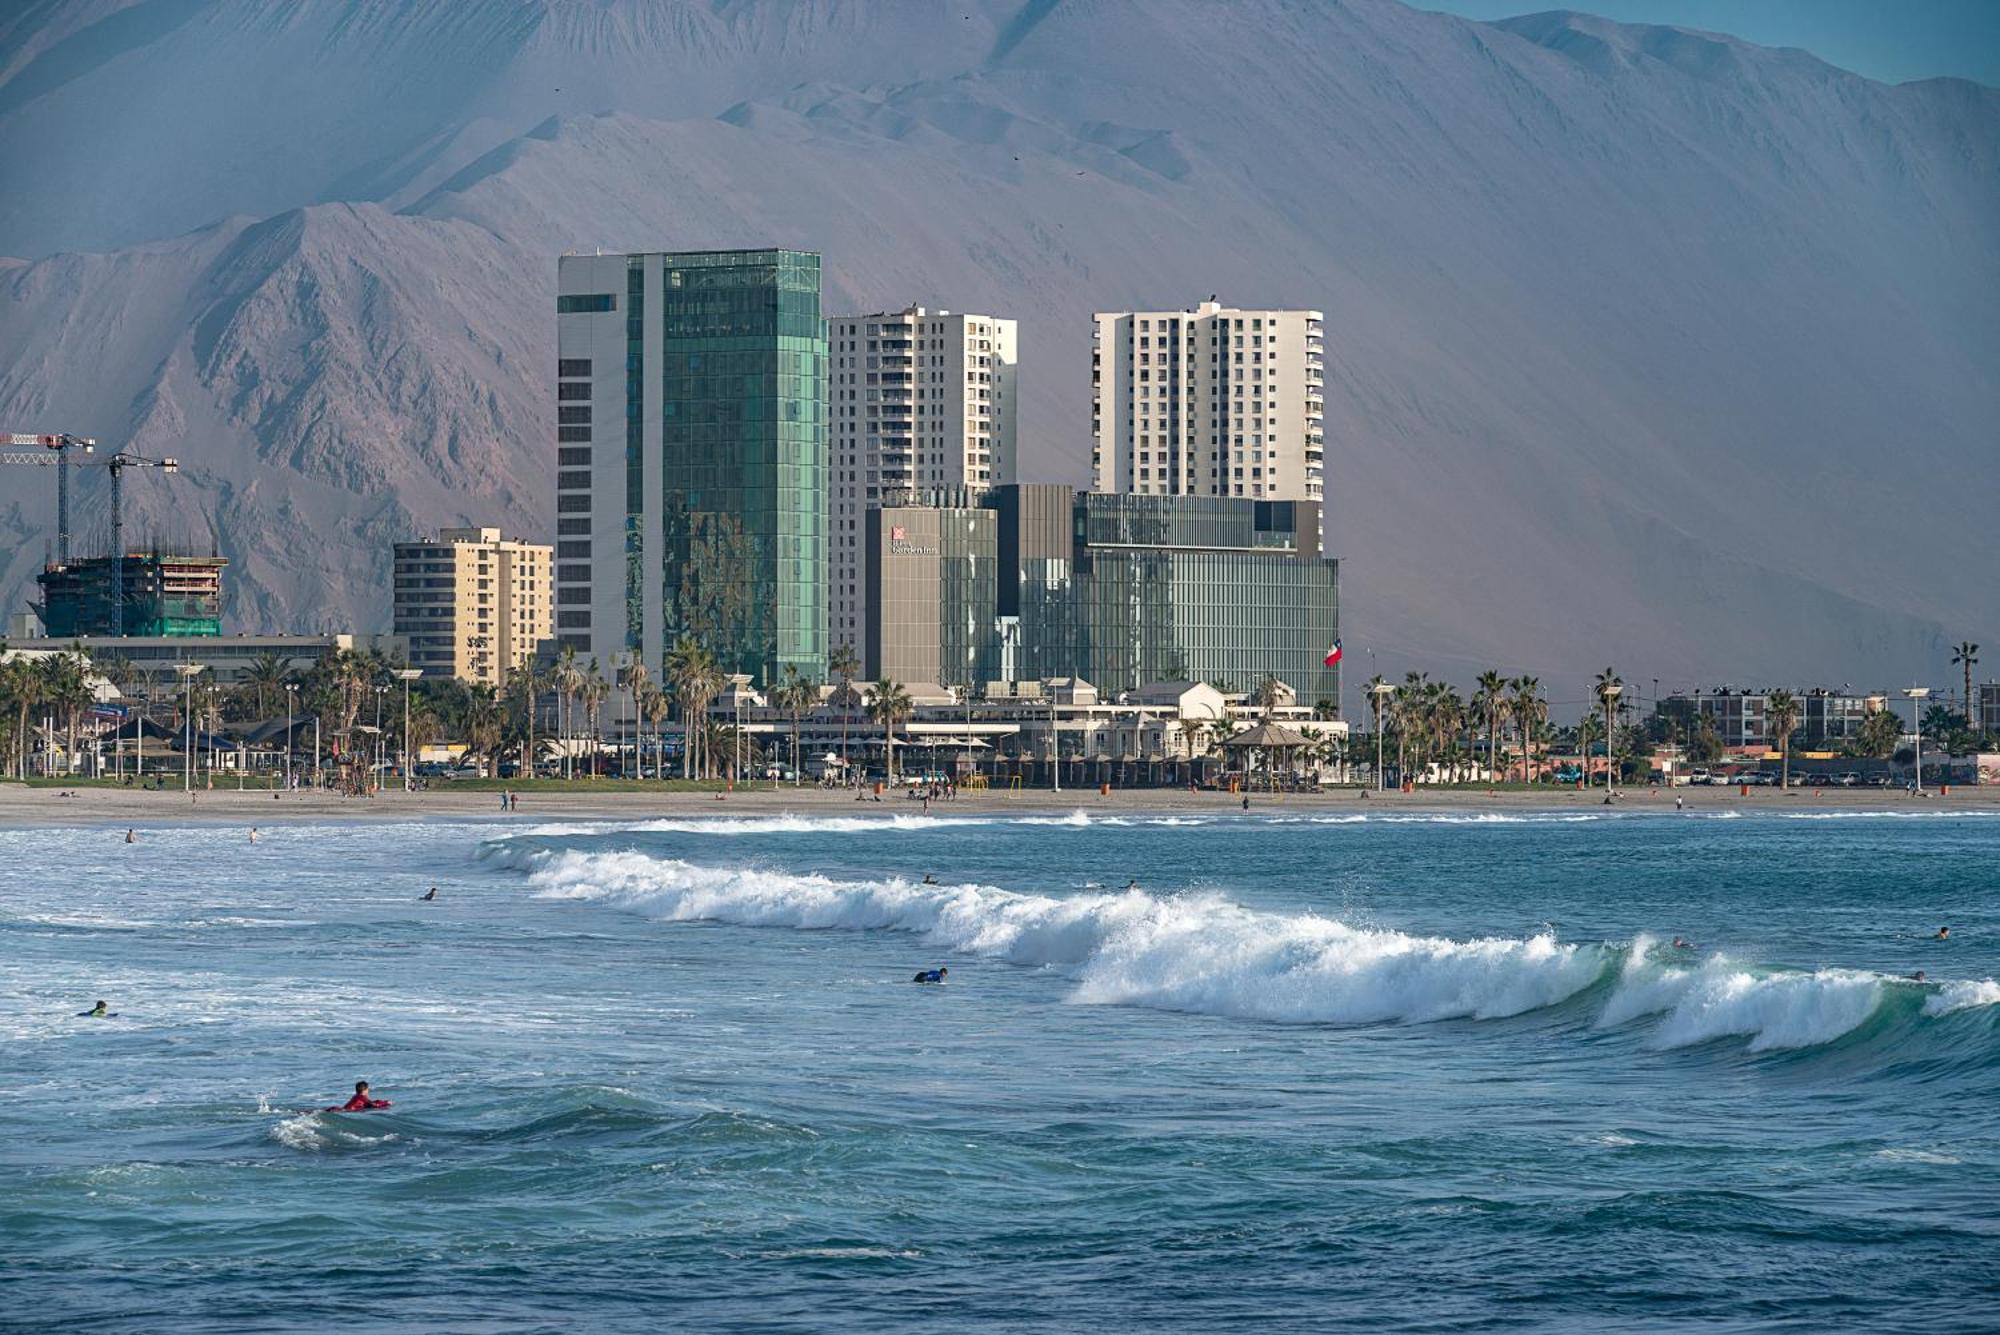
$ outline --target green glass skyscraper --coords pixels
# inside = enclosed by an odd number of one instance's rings
[[[557,638],[605,664],[621,666],[637,657],[657,676],[667,652],[684,635],[706,647],[725,672],[746,673],[767,686],[791,667],[817,682],[826,672],[827,335],[820,311],[820,257],[808,251],[761,250],[562,257],[558,271],[557,461],[558,465]]]

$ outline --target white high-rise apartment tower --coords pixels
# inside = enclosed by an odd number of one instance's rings
[[[912,306],[901,311],[830,318],[832,474],[829,485],[830,535],[829,645],[863,650],[868,562],[865,518],[867,510],[915,492],[949,488],[983,490],[1016,481],[1016,321]]]
[[[1093,488],[1098,491],[1321,501],[1323,441],[1323,314],[1314,310],[1242,310],[1223,307],[1212,299],[1188,310],[1096,313],[1092,361]]]

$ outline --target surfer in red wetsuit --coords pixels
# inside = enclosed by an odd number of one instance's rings
[[[351,1112],[385,1109],[391,1106],[390,1100],[370,1098],[370,1087],[367,1081],[363,1080],[357,1082],[354,1095],[346,1104],[328,1107],[325,1111]]]

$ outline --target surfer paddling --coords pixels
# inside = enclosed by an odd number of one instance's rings
[[[346,1104],[328,1106],[322,1111],[331,1112],[355,1112],[386,1109],[391,1106],[391,1101],[384,1099],[375,1099],[371,1097],[369,1084],[365,1079],[356,1083],[354,1094]]]

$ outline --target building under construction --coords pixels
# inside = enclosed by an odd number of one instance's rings
[[[218,555],[200,556],[169,554],[157,551],[91,558],[47,566],[37,577],[43,600],[34,606],[50,639],[64,639],[77,636],[220,636],[221,574],[227,560]]]

